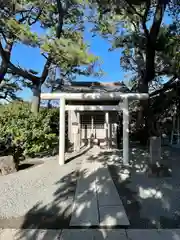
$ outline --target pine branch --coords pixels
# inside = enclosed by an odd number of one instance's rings
[[[13,75],[17,75],[22,76],[22,77],[31,81],[35,81],[33,82],[39,81],[39,77],[35,76],[34,75],[29,73],[27,70],[23,70],[22,68],[18,67],[11,63],[12,62],[8,59],[7,58],[6,53],[3,48],[2,44],[0,42],[0,54],[2,58],[2,60],[6,62],[7,63],[9,68],[10,68],[11,72]]]

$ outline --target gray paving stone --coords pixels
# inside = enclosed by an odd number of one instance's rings
[[[60,240],[82,240],[80,239],[85,240],[93,240],[93,230],[89,229],[67,229],[63,230],[61,235]]]
[[[95,166],[91,163],[88,167],[88,163],[87,165],[83,162],[81,170],[80,178],[78,180],[75,196],[72,211],[72,218],[71,216],[70,226],[95,226],[99,225],[98,216],[98,210],[97,199],[95,181],[96,183]]]
[[[128,240],[126,234],[125,230],[121,229],[112,229],[108,230],[106,229],[103,229],[99,230],[95,230],[93,236],[94,236],[94,240]]]
[[[53,230],[49,229],[47,230],[43,230],[42,235],[42,239],[40,240],[51,240],[49,239],[54,240],[59,240],[60,239],[61,231],[62,230]]]
[[[98,217],[98,213],[97,198],[94,193],[90,193],[88,194],[84,194],[86,195],[81,197],[83,198],[77,199],[76,199],[74,204],[73,207],[72,215],[70,223],[70,226],[95,226],[99,225]]]
[[[97,183],[97,192],[98,202],[99,206],[109,206],[122,205],[122,201],[121,200],[114,184],[112,181],[108,181],[110,182],[104,182],[104,184],[99,185],[99,183]]]
[[[124,208],[123,205],[119,205],[121,206],[103,206],[99,207],[100,221],[100,226],[117,226],[122,225],[126,226],[130,224]]]
[[[105,229],[100,230],[94,229],[65,229],[67,230],[63,230],[61,236],[60,240],[74,240],[78,239],[87,240],[128,240],[126,236],[125,230],[121,229],[113,229],[109,230]]]
[[[77,184],[76,193],[77,194],[87,191],[92,190],[94,191],[95,189],[96,175],[96,165],[91,163],[91,164],[83,162],[81,167],[80,174]]]
[[[107,165],[102,165],[98,167],[97,171],[98,175],[97,173],[97,179],[100,184],[104,183],[102,182],[107,182],[112,180],[111,176],[108,169]]]
[[[160,235],[162,240],[180,240],[180,229],[163,229],[159,231]]]
[[[70,223],[70,226],[98,226],[99,224],[102,226],[128,225],[130,225],[122,203],[113,181],[108,170],[107,165],[102,163],[103,162],[94,161],[94,163],[88,162],[86,158],[82,163],[80,176],[78,180],[73,207],[72,215]],[[98,222],[100,217],[100,223]]]
[[[80,193],[82,193],[88,191],[96,191],[96,187],[95,186],[96,182],[96,178],[94,174],[86,178],[84,177],[82,177],[78,179],[76,191],[75,196]]]
[[[98,204],[101,206],[109,206],[118,205],[122,205],[122,202],[117,191],[117,190],[111,177],[107,166],[102,166],[102,163],[97,172],[97,174],[96,184],[98,199]]]
[[[156,229],[130,229],[128,230],[127,231],[127,235],[129,240],[164,240],[162,239],[161,239],[160,235]]]
[[[96,189],[96,185],[97,167],[96,162],[93,164],[89,162],[85,159],[82,164],[80,172],[80,176],[78,180],[77,185],[74,201],[72,215],[70,223],[70,226],[95,226],[99,225],[98,212],[97,198]]]

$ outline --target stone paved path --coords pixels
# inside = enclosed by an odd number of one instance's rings
[[[22,230],[10,229],[6,229],[2,231],[0,229],[0,239],[3,240],[76,240],[80,239],[91,240],[180,240],[180,229],[157,230],[153,229],[143,230],[145,229],[131,229],[127,230],[123,229],[110,229],[112,230],[104,229],[73,229],[55,230],[47,229],[49,230],[39,229],[32,229]]]
[[[99,161],[99,157],[94,156],[93,159],[87,157],[83,160],[80,172],[80,176],[77,185],[74,203],[72,216],[70,226],[102,226],[106,227],[125,226],[129,225],[129,221],[122,203],[112,179],[108,170],[107,165],[105,161]],[[97,156],[99,153],[98,148],[97,150]]]

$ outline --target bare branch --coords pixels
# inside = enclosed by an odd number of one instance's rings
[[[46,59],[48,59],[48,55],[47,57],[44,53],[40,54]]]
[[[23,69],[18,67],[11,63],[9,59],[7,58],[6,53],[3,48],[1,42],[0,44],[0,54],[2,58],[2,60],[6,62],[8,64],[8,68],[10,68],[11,72],[13,75],[17,75],[22,76],[22,77],[31,81],[38,81],[39,79],[39,77],[35,76],[34,75],[29,73],[27,70],[23,70]]]
[[[149,32],[146,25],[147,19],[151,4],[151,0],[148,0],[146,3],[146,7],[144,15],[142,18],[142,26],[145,34],[148,39],[149,37]]]
[[[40,9],[39,9],[38,13],[35,19],[32,20],[34,21],[30,21],[30,20],[29,18],[28,23],[30,26],[36,23],[39,19],[43,11],[44,6]]]
[[[29,8],[28,10],[24,10],[22,9],[20,10],[16,10],[16,14],[20,14],[27,13],[29,12]]]
[[[27,18],[27,14],[26,16],[22,15],[22,19],[21,17],[18,21],[19,24],[24,22]]]
[[[148,0],[146,3],[146,9],[144,15],[140,14],[133,5],[134,4],[131,4],[128,0],[127,3],[129,7],[134,13],[135,14],[139,16],[142,22],[142,26],[147,38],[149,37],[149,32],[147,28],[146,23],[147,18],[151,4],[151,0]]]
[[[56,31],[56,37],[59,38],[60,38],[63,31],[63,25],[64,11],[62,5],[61,0],[56,0],[58,12],[59,17],[58,18],[58,23]],[[41,77],[41,84],[43,84],[47,77],[48,76],[49,68],[51,64],[52,60],[50,55],[49,55],[45,64],[44,67]]]
[[[160,94],[170,89],[172,89],[177,86],[180,86],[180,82],[179,80],[175,81],[177,78],[176,76],[173,76],[168,82],[164,84],[162,88],[154,92],[150,93],[150,97],[154,96],[158,94]]]
[[[7,44],[7,40],[5,35],[3,31],[3,30],[0,29],[0,33],[3,37],[4,40]]]
[[[58,24],[56,32],[56,37],[58,38],[62,37],[61,36],[63,25],[63,23],[64,13],[62,5],[61,0],[56,0],[57,4],[58,14],[59,15],[58,20]]]
[[[131,10],[135,13],[134,14],[138,15],[142,20],[143,16],[143,15],[140,14],[132,4],[128,1],[126,1],[126,2]]]
[[[45,63],[43,71],[41,77],[41,84],[43,84],[47,77],[48,76],[49,68],[51,64],[51,58],[52,57],[48,56],[46,63]]]
[[[137,69],[133,67],[133,65],[131,66],[134,71],[136,72],[138,70],[139,73],[143,72],[142,71],[142,66],[141,66],[137,63],[137,59],[136,61],[132,56],[131,58],[132,60],[137,67]]]

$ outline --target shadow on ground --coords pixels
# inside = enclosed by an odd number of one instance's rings
[[[28,212],[24,217],[23,221],[20,227],[21,228],[16,234],[16,239],[20,240],[24,237],[28,240],[32,240],[36,239],[42,233],[42,229],[59,229],[75,228],[69,226],[70,221],[72,214],[73,198],[74,198],[77,179],[78,177],[82,177],[79,179],[87,183],[91,183],[82,191],[80,191],[77,197],[78,203],[75,209],[76,215],[77,218],[83,216],[86,212],[88,208],[91,209],[93,202],[91,198],[87,197],[88,194],[92,195],[96,194],[96,190],[93,186],[96,181],[97,175],[100,176],[100,180],[102,184],[99,185],[99,191],[104,193],[104,184],[112,180],[103,175],[103,169],[97,169],[98,172],[95,171],[89,174],[84,168],[79,174],[78,168],[77,171],[73,171],[67,175],[61,178],[61,176],[59,181],[55,183],[56,187],[56,190],[53,195],[53,200],[51,204],[47,206],[42,206],[42,203],[38,203],[31,209]],[[89,159],[89,163],[93,165],[94,157],[97,161],[97,154],[89,155],[89,157],[87,153],[86,157]],[[43,233],[42,240],[48,239],[49,232],[47,231]],[[106,239],[104,235],[100,232],[98,232],[98,239]],[[108,218],[109,214],[105,214],[104,219]],[[82,162],[85,156],[81,156],[81,160]],[[87,222],[92,220],[87,218]],[[92,213],[93,216],[97,213]],[[108,196],[109,194],[107,191],[106,193]],[[116,218],[113,220],[116,221]],[[98,210],[97,215],[98,217]]]
[[[38,202],[32,209],[30,209],[27,213],[21,220],[20,230],[16,233],[16,239],[23,239],[32,240],[37,239],[39,235],[42,231],[42,229],[54,229],[60,230],[58,229],[68,228],[70,220],[72,208],[73,199],[75,192],[76,183],[79,172],[73,171],[67,175],[63,177],[57,182],[54,184],[57,186],[56,190],[53,195],[53,201],[45,207],[42,202]],[[51,239],[47,230],[42,239]],[[35,231],[31,231],[32,228]]]
[[[65,228],[69,225],[71,209],[72,198],[73,198],[75,190],[77,173],[75,172],[71,172],[71,173],[64,177],[62,179],[55,183],[55,184],[60,187],[54,192],[54,200],[51,204],[51,206],[45,206],[41,207],[41,203],[38,203],[26,214],[25,219],[21,227],[23,229],[35,228],[48,229],[59,229],[60,225],[62,227],[60,228]],[[64,202],[65,204],[60,205],[59,202]]]
[[[127,213],[130,223],[130,228],[144,229],[159,228],[180,228],[180,203],[178,199],[180,195],[179,176],[179,172],[180,164],[179,160],[180,150],[167,147],[163,147],[162,152],[162,158],[161,163],[167,166],[172,171],[172,175],[166,174],[166,173],[161,176],[160,174],[149,174],[148,170],[149,168],[149,156],[148,149],[145,147],[137,146],[133,144],[130,149],[130,165],[126,168],[122,162],[122,150],[105,151],[100,153],[98,157],[99,161],[106,162],[108,165],[111,176],[114,182]],[[93,155],[88,158],[96,160]]]
[[[132,146],[131,151],[131,157],[132,161],[130,167],[123,167],[122,160],[122,151],[105,151],[101,152],[97,155],[92,152],[87,155],[89,160],[93,165],[93,161],[98,159],[98,161],[108,165],[110,173],[117,189],[124,206],[130,222],[130,228],[144,229],[151,228],[180,228],[180,207],[179,196],[180,192],[179,181],[179,172],[180,162],[178,161],[179,151],[171,151],[171,149],[164,149],[163,161],[171,164],[172,168],[172,177],[161,177],[149,176],[145,170],[147,166],[148,156],[147,149],[133,148]],[[41,202],[37,202],[27,213],[21,220],[21,230],[16,234],[16,239],[21,239],[24,237],[28,240],[37,239],[38,234],[43,230],[40,229],[60,229],[69,228],[72,211],[72,205],[75,193],[77,180],[79,176],[79,168],[76,169],[63,176],[59,176],[59,181],[55,182],[55,190],[52,197],[53,199],[51,203],[45,206]],[[88,200],[81,203],[81,212],[78,214],[83,214],[84,208],[88,206],[90,209],[91,205],[91,201]],[[85,189],[79,196],[79,199],[83,199],[84,195],[89,191],[93,191],[90,185],[89,189]],[[93,173],[85,176],[85,173],[82,173],[86,180],[89,178],[94,179],[97,173]],[[104,177],[102,173],[99,173],[104,183],[110,181]],[[42,240],[48,239],[48,232],[43,236]],[[104,191],[102,183],[101,187],[101,191]],[[8,228],[8,220],[5,227]],[[30,229],[35,229],[32,233]],[[27,231],[31,232],[28,236]],[[81,161],[83,160],[83,156],[81,156]]]
[[[180,195],[179,176],[179,170],[180,166],[179,157],[179,151],[167,147],[163,148],[162,163],[169,166],[172,171],[172,176],[167,175],[161,176],[148,174],[148,164],[149,158],[147,149],[131,148],[131,166],[124,168],[122,164],[122,158],[121,151],[119,154],[120,158],[118,163],[118,157],[114,164],[109,161],[109,170],[126,210],[132,228],[142,229],[153,228],[180,228],[180,203],[178,199]],[[111,156],[108,152],[107,156]]]
[[[39,162],[41,161],[37,162],[29,163],[21,163],[18,167],[18,171],[26,170],[27,169],[38,166],[38,165],[43,164],[43,161]]]

